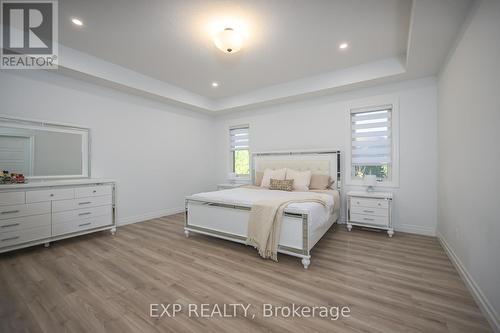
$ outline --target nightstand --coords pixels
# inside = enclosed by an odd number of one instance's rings
[[[238,183],[220,183],[222,184],[217,184],[217,190],[221,190],[237,188],[242,186],[246,184]]]
[[[391,215],[392,215],[392,204],[393,194],[388,192],[373,192],[351,191],[347,193],[348,203],[348,216],[347,227],[348,231],[351,231],[353,225],[387,230],[389,237],[393,236],[394,232]]]

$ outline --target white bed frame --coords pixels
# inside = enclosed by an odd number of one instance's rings
[[[251,206],[239,205],[232,205],[222,202],[201,200],[195,197],[187,197],[185,201],[185,226],[184,231],[187,238],[191,232],[217,237],[244,244],[246,243],[248,222]],[[313,174],[321,174],[328,175],[335,180],[334,188],[340,190],[341,183],[340,162],[340,151],[336,150],[275,152],[256,153],[252,154],[252,184],[257,172],[263,172],[265,168],[292,168],[298,170],[311,170]],[[338,208],[320,231],[313,234],[310,231],[308,212],[286,208],[282,222],[278,252],[289,255],[299,257],[305,269],[309,266],[311,258],[311,250],[314,246],[338,219],[341,213]],[[338,203],[335,207],[341,207]]]

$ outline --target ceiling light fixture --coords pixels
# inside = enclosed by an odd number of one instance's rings
[[[235,53],[242,49],[242,36],[231,28],[228,27],[223,30],[215,34],[214,38],[214,42],[217,48],[226,53]]]
[[[77,25],[78,26],[83,26],[83,22],[79,19],[77,18],[72,18],[71,20],[73,24]]]
[[[212,87],[217,87],[220,85],[216,82],[212,82]]]
[[[344,49],[348,48],[349,45],[346,43],[342,43],[339,45],[339,49]]]

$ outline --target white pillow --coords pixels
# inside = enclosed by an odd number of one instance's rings
[[[287,169],[286,174],[286,179],[288,180],[292,179],[294,180],[293,185],[294,191],[309,191],[309,187],[311,180],[311,178],[312,174],[310,170],[304,171],[299,171],[291,169]]]
[[[268,168],[264,170],[264,173],[262,178],[261,187],[269,188],[270,184],[270,179],[285,180],[286,170],[286,168],[280,169],[278,169],[274,170]]]

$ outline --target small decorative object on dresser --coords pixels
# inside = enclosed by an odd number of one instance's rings
[[[15,183],[21,184],[25,183],[25,178],[23,174],[17,173],[10,173],[10,177],[9,175],[9,171],[5,170],[4,170],[0,176],[0,184],[17,184]]]
[[[220,183],[222,184],[217,184],[217,190],[221,190],[237,188],[242,186],[246,184],[238,183]]]
[[[394,232],[391,215],[392,211],[392,204],[393,194],[388,192],[373,192],[351,191],[347,193],[348,201],[348,216],[347,227],[348,231],[351,231],[353,225],[372,228],[387,230],[389,237],[393,237]]]

